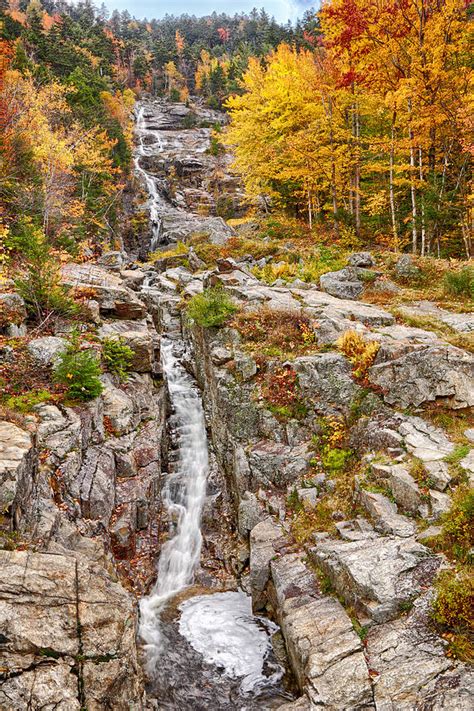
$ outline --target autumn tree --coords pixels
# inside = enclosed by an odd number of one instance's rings
[[[327,51],[340,72],[342,85],[350,86],[354,97],[368,97],[381,117],[376,127],[370,115],[360,118],[359,111],[353,125],[358,126],[359,155],[364,141],[369,205],[376,206],[378,196],[373,191],[377,184],[379,199],[385,194],[389,200],[378,200],[379,207],[389,212],[394,243],[399,244],[404,226],[410,225],[412,251],[431,252],[435,242],[439,253],[441,239],[469,222],[467,157],[462,144],[463,129],[461,115],[472,84],[472,71],[467,60],[468,25],[465,0],[383,0],[379,2],[364,2],[360,0],[331,0],[322,7],[321,24]],[[358,195],[365,193],[359,181]],[[373,179],[378,164],[379,179]]]
[[[237,170],[242,174],[250,197],[263,193],[271,197],[274,203],[306,213],[309,221],[330,218],[337,233],[343,224],[362,238],[376,239],[398,250],[409,244],[414,252],[457,254],[462,246],[467,257],[472,253],[471,154],[472,72],[469,61],[467,5],[462,0],[329,0],[324,3],[315,30],[301,50],[284,44],[267,56],[265,64],[252,59],[242,81],[243,96],[232,96],[227,104],[232,118],[227,140],[234,147]]]
[[[304,211],[312,223],[314,211],[321,217],[329,212],[337,229],[340,212],[348,198],[347,180],[351,157],[347,149],[349,137],[345,124],[346,98],[338,92],[334,71],[324,54],[303,50],[299,50],[281,44],[277,51],[268,57],[266,67],[256,60],[251,60],[243,79],[245,94],[230,98],[228,104],[232,116],[227,138],[228,143],[234,147],[236,157],[235,166],[242,175],[248,192],[253,197],[265,192],[275,203]]]

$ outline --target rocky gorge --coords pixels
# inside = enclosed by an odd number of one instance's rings
[[[119,335],[134,353],[126,382],[104,373],[102,395],[83,406],[41,403],[23,417],[6,416],[0,423],[0,492],[3,548],[0,552],[0,709],[231,709],[431,711],[472,709],[474,681],[469,663],[449,653],[449,639],[432,616],[438,578],[456,566],[438,542],[457,495],[472,487],[474,475],[474,355],[464,345],[474,332],[473,313],[449,310],[428,301],[406,301],[395,314],[389,303],[371,303],[366,286],[399,289],[379,267],[377,256],[363,251],[351,254],[345,267],[324,273],[316,282],[259,279],[258,271],[279,257],[224,252],[241,228],[224,220],[226,208],[243,215],[243,195],[225,153],[211,151],[212,127],[223,123],[222,115],[209,109],[149,100],[137,107],[136,173],[147,198],[141,208],[150,224],[141,236],[125,233],[123,249],[104,254],[96,263],[69,263],[61,269],[64,283],[84,294],[89,325],[98,340]],[[27,350],[37,368],[49,369],[67,342],[68,331],[59,320],[52,334],[28,337]],[[204,326],[190,316],[186,306],[207,293],[219,294],[229,306],[229,318],[217,326]],[[18,296],[5,290],[0,297],[12,314],[4,332],[10,339],[21,336],[26,313]],[[198,251],[203,242],[222,252],[209,264]],[[347,347],[347,333],[370,358],[362,362]],[[14,364],[15,353],[7,343],[0,358]],[[234,664],[245,655],[240,640],[248,647],[249,666]],[[274,330],[280,343],[266,342],[266,332]],[[416,269],[402,256],[397,269]],[[214,624],[225,636],[206,635]],[[192,624],[201,618],[210,622],[195,630]],[[425,327],[413,324],[421,312]],[[435,320],[449,332],[429,326]],[[231,648],[234,666],[224,655]]]

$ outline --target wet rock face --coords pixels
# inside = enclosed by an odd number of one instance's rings
[[[176,114],[176,107],[160,100],[149,100],[137,106],[137,146],[135,160],[137,176],[144,184],[150,196],[148,203],[154,236],[147,239],[149,247],[155,250],[158,246],[183,241],[193,233],[206,233],[212,242],[221,244],[234,233],[222,218],[242,215],[243,194],[239,182],[230,172],[230,156],[212,156],[209,151],[211,130],[209,126],[226,121],[224,114],[212,111],[197,104],[192,110],[186,106]]]
[[[22,710],[30,708],[95,709],[111,708],[128,709],[130,703],[141,705],[140,677],[135,644],[135,609],[131,598],[119,584],[112,581],[102,568],[71,556],[23,552],[0,551],[2,574],[0,581],[0,630],[1,636],[0,657],[4,678],[0,690],[0,707]]]

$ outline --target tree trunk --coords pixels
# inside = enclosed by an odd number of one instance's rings
[[[398,230],[397,225],[394,190],[394,148],[395,126],[396,115],[394,112],[392,119],[391,135],[390,156],[389,184],[390,198],[390,205],[393,239],[393,243],[395,251],[398,251],[399,247]]]
[[[423,192],[422,191],[420,201],[421,223],[421,256],[425,256],[426,246],[426,235],[425,212],[425,205]],[[422,184],[424,179],[423,172],[423,161],[422,150],[420,146],[418,150],[419,158],[419,175],[420,181]]]
[[[330,129],[329,136],[331,152],[331,188],[333,209],[334,221],[334,228],[337,233],[339,232],[339,227],[337,217],[338,208],[336,182],[336,164],[334,152],[333,120],[332,101],[330,96],[328,101],[329,113],[329,125]]]
[[[410,148],[410,188],[412,211],[412,252],[416,255],[418,246],[417,225],[417,209],[416,198],[415,175],[415,154],[413,142],[414,136],[411,124],[411,100],[408,100],[408,109],[410,120],[409,132]]]
[[[361,171],[360,166],[360,119],[359,114],[358,105],[356,102],[355,107],[355,127],[356,149],[355,182],[354,188],[355,192],[355,223],[357,236],[359,236],[361,223],[360,218],[360,206],[361,202],[360,195],[360,175]]]

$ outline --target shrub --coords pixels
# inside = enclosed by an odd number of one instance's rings
[[[469,559],[471,549],[474,544],[474,490],[468,488],[468,486],[459,486],[453,497],[451,508],[442,518],[442,526],[441,543],[443,548],[448,554],[461,561],[465,561]]]
[[[262,239],[268,237],[271,239],[286,240],[302,239],[304,238],[311,239],[311,233],[308,226],[303,222],[288,217],[283,214],[276,217],[272,216],[267,218],[262,222],[261,235]]]
[[[474,299],[474,268],[467,266],[460,271],[447,271],[444,276],[443,283],[444,291],[449,294],[456,297],[463,297],[469,299]]]
[[[329,447],[342,447],[347,438],[347,429],[343,418],[329,415],[331,416],[318,418],[318,424],[320,432],[319,435],[314,435],[313,439],[316,446],[320,444]]]
[[[298,269],[296,264],[291,264],[287,262],[283,262],[275,264],[269,263],[261,268],[255,266],[252,270],[252,273],[261,281],[267,284],[271,284],[278,279],[282,279],[285,281],[291,281],[296,278]]]
[[[118,337],[103,338],[102,345],[102,358],[108,371],[117,375],[121,381],[127,380],[127,375],[133,361],[134,353],[132,349],[126,344],[123,338]]]
[[[53,371],[53,376],[55,381],[67,386],[67,392],[68,396],[75,400],[80,400],[87,401],[99,396],[103,390],[103,386],[99,378],[101,374],[101,369],[99,359],[96,353],[90,349],[81,351],[78,337],[74,337],[65,352],[60,355],[58,362]]]
[[[259,354],[274,355],[278,353],[290,354],[298,354],[313,351],[317,343],[316,335],[314,330],[315,324],[310,318],[300,311],[288,309],[271,309],[264,306],[259,309],[251,312],[243,311],[237,314],[232,321],[231,325],[239,331],[245,342],[256,348]]]
[[[187,316],[191,319],[198,325],[205,328],[222,326],[229,317],[237,311],[237,307],[232,301],[225,291],[220,287],[213,287],[205,290],[202,294],[198,294],[191,298],[186,309]]]
[[[52,253],[44,233],[40,230],[29,225],[25,227],[15,245],[20,251],[23,264],[22,274],[15,281],[17,291],[25,301],[27,309],[39,322],[52,313],[60,315],[72,315],[78,309],[68,294],[68,289],[60,282],[60,270],[58,262]]]
[[[337,344],[342,353],[348,357],[353,366],[353,373],[356,378],[364,378],[374,361],[380,347],[380,344],[376,341],[365,341],[363,337],[357,332],[352,330],[346,332],[338,339]]]
[[[287,497],[286,502],[287,509],[288,509],[294,513],[297,513],[303,509],[303,505],[299,497],[296,487],[295,486]]]
[[[213,156],[216,157],[220,155],[224,152],[224,148],[215,134],[211,134],[210,142],[210,146],[208,150],[208,153]]]
[[[451,628],[468,628],[474,624],[474,577],[471,571],[465,567],[458,570],[446,570],[441,572],[437,579],[435,587],[437,595],[433,607],[433,615],[436,622]]]
[[[346,265],[345,253],[337,252],[325,246],[320,246],[314,253],[301,259],[299,258],[298,254],[286,254],[282,255],[282,261],[275,263],[269,263],[261,268],[255,267],[252,271],[257,278],[265,283],[271,284],[277,279],[282,279],[286,281],[292,281],[298,278],[309,283],[316,283],[322,274],[340,269]]]
[[[303,400],[300,392],[297,373],[289,366],[280,367],[273,371],[266,373],[264,381],[261,388],[261,393],[269,408],[274,414],[285,419],[292,418],[303,418],[307,413],[307,409]]]
[[[456,570],[445,570],[440,573],[435,584],[436,596],[433,605],[432,618],[445,632],[444,636],[449,642],[447,655],[470,663],[474,662],[474,647],[472,633],[474,622],[474,575],[469,567],[465,566]]]
[[[334,474],[343,470],[352,455],[352,451],[345,449],[325,447],[322,452],[321,459],[323,466],[328,472]]]

